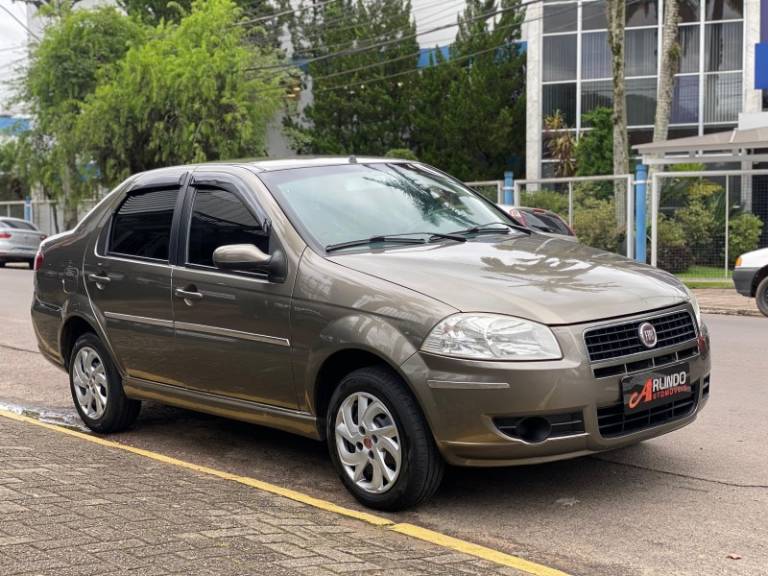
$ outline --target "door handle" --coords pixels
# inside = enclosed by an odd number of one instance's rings
[[[105,285],[111,282],[111,278],[109,276],[92,273],[88,275],[88,279],[96,284],[98,289],[103,289],[104,285]]]
[[[203,298],[203,294],[199,292],[192,290],[178,288],[174,290],[174,294],[176,297],[184,299],[186,301],[200,300]]]

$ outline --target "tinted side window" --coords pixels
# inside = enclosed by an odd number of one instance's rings
[[[217,247],[232,244],[254,244],[264,252],[268,252],[268,241],[259,222],[235,194],[221,190],[196,190],[189,232],[188,263],[213,267],[212,255]]]
[[[178,189],[144,191],[130,194],[123,202],[113,218],[109,251],[113,253],[151,259],[168,260],[171,228],[175,203],[178,195]]]

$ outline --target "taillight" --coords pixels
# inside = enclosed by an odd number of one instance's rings
[[[12,235],[10,233],[6,232],[0,232],[0,239],[10,239]]]
[[[40,269],[43,265],[44,259],[43,253],[41,248],[39,248],[36,253],[33,268],[35,271]]]

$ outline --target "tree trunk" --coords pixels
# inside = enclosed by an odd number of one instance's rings
[[[625,0],[608,0],[607,6],[608,26],[608,38],[612,56],[613,112],[613,169],[614,175],[624,175],[629,172],[628,151],[627,120],[625,86],[625,58],[624,54],[625,20],[626,7]],[[617,181],[614,186],[616,213],[617,222],[620,226],[626,224],[626,194],[624,181]]]
[[[66,162],[62,174],[62,189],[64,230],[71,230],[76,226],[78,221],[77,214],[77,200],[75,192],[73,179],[76,171],[72,166],[70,162]]]
[[[659,74],[658,96],[654,127],[653,142],[665,141],[668,137],[668,131],[674,94],[674,84],[675,74],[679,71],[680,51],[680,46],[678,42],[679,0],[666,0],[664,4],[664,13],[662,37],[662,44],[661,67]]]

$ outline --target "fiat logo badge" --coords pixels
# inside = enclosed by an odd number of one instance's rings
[[[647,322],[643,322],[638,328],[638,334],[641,341],[643,345],[647,348],[652,348],[656,346],[658,340],[656,331],[654,327],[651,323]]]

